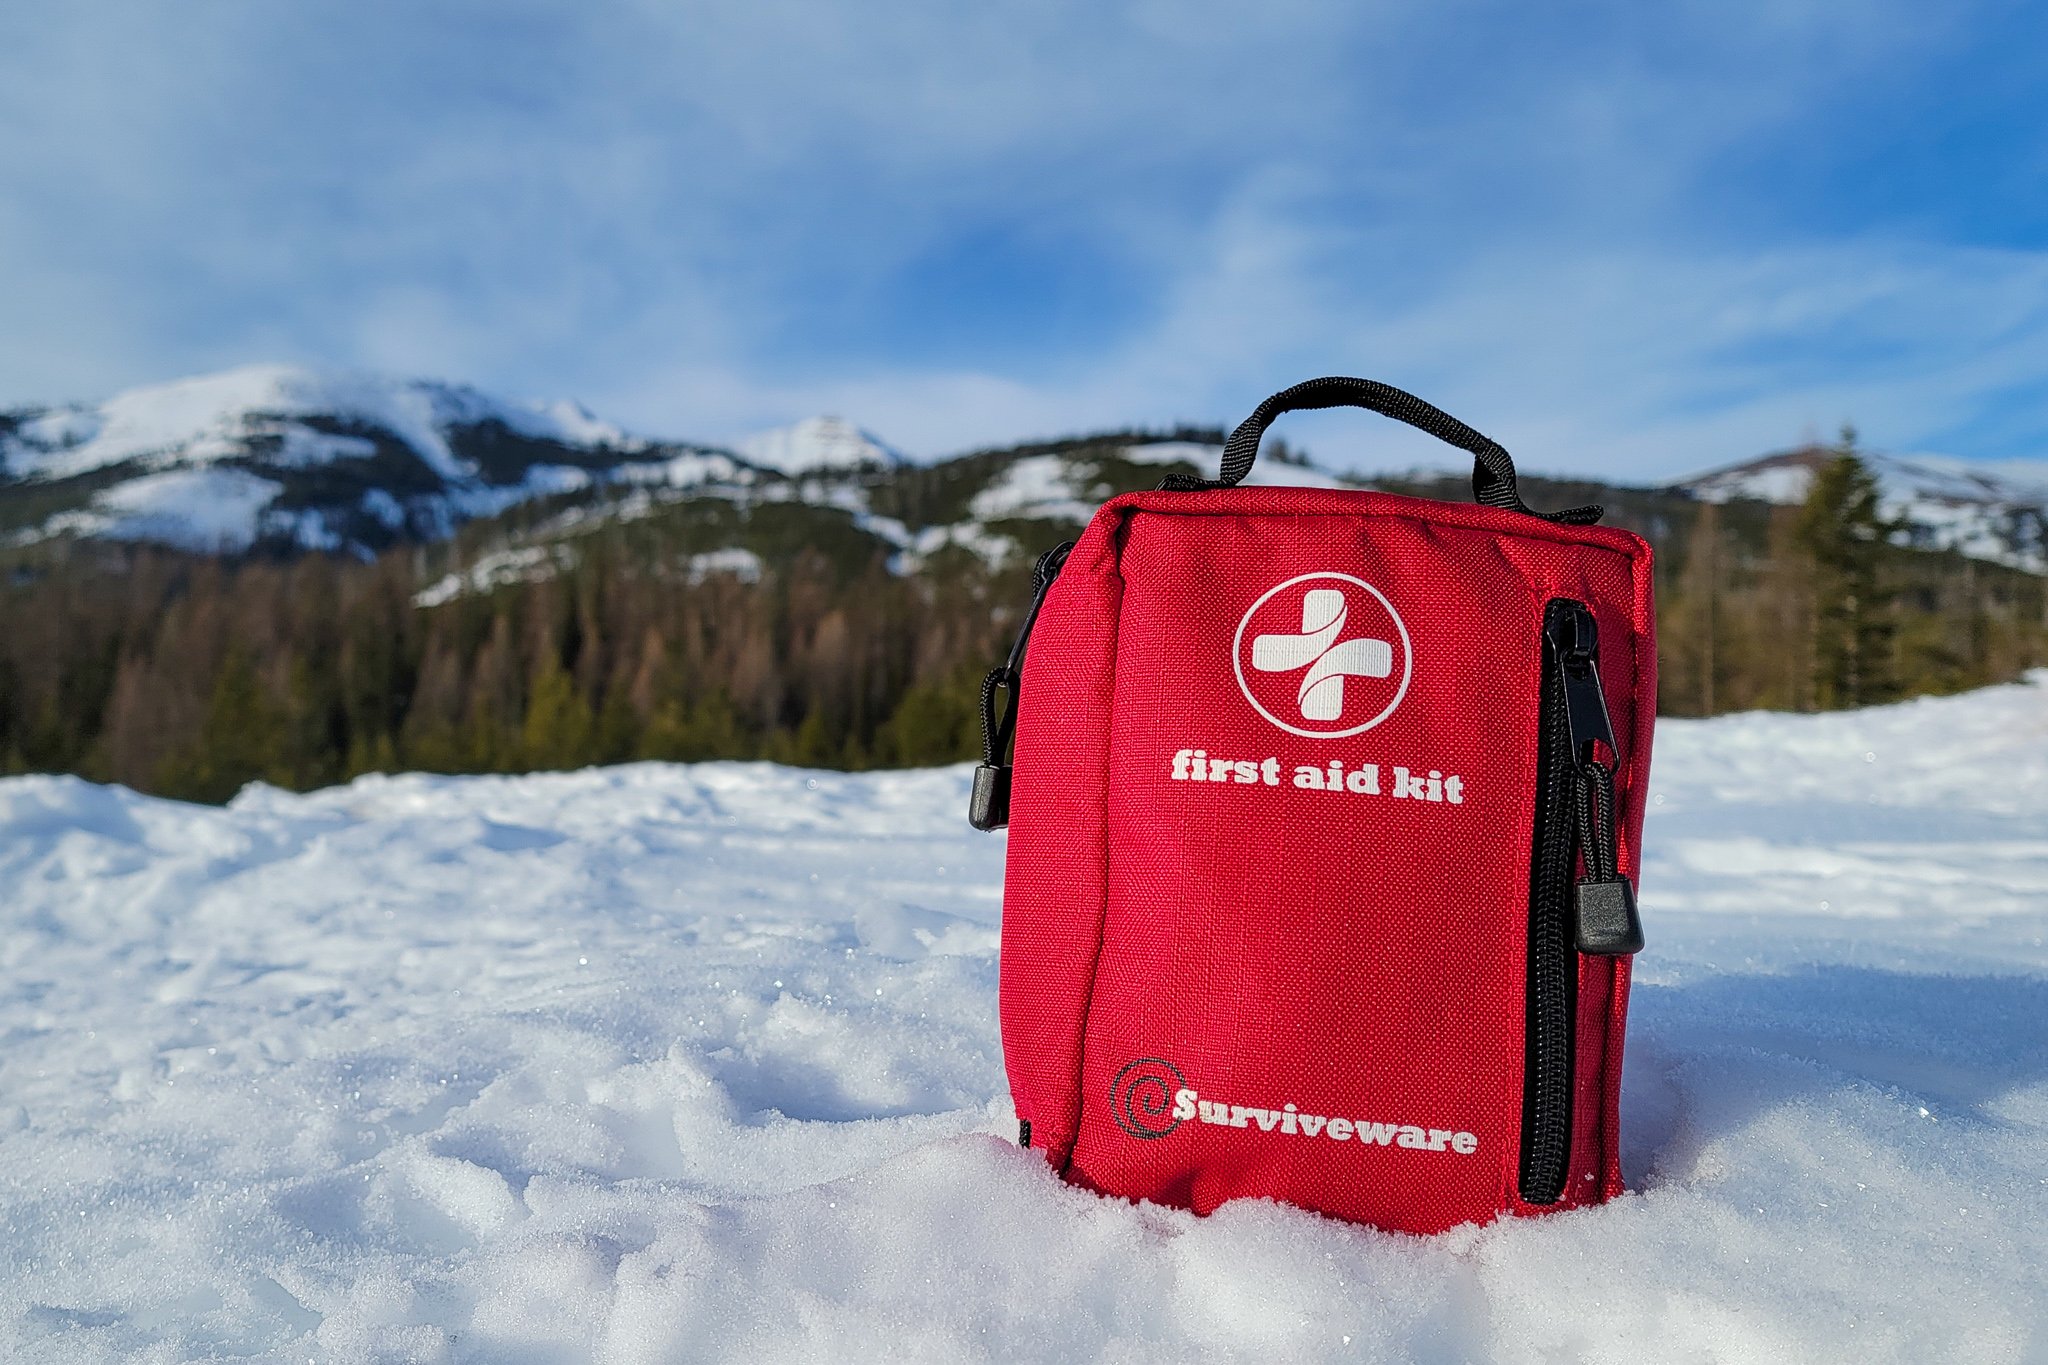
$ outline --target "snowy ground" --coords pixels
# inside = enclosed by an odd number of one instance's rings
[[[965,828],[964,771],[848,777],[747,765],[649,766],[520,779],[379,778],[304,797],[252,788],[227,811],[183,806],[60,778],[0,782],[0,1354],[11,1361],[234,1359],[517,1362],[817,1359],[2044,1361],[2048,1341],[2048,674],[2032,685],[1831,718],[1748,716],[1661,728],[1643,896],[1653,945],[1640,960],[1625,1103],[1632,1195],[1602,1209],[1419,1240],[1383,1235],[1266,1204],[1233,1204],[1206,1221],[1070,1190],[1010,1143],[994,1017],[1000,842]]]

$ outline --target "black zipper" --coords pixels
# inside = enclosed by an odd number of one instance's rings
[[[1568,1176],[1572,1128],[1578,959],[1580,954],[1626,955],[1642,948],[1642,933],[1632,886],[1616,867],[1614,774],[1620,757],[1600,681],[1597,625],[1588,607],[1573,599],[1553,599],[1545,605],[1535,828],[1532,845],[1525,1044],[1525,1078],[1519,1192],[1525,1203],[1544,1205],[1561,1199]]]

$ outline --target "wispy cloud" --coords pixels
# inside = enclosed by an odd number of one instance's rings
[[[0,403],[70,397],[245,360],[282,359],[444,374],[527,395],[574,394],[619,420],[660,432],[715,438],[835,409],[925,453],[1115,422],[1232,419],[1269,389],[1317,371],[1367,372],[1416,387],[1509,441],[1532,466],[1655,475],[1741,456],[1852,419],[1884,445],[2007,457],[2048,450],[2048,216],[2028,208],[2048,146],[2048,62],[2016,5],[1102,4],[540,3],[191,3],[12,9],[0,37]],[[1423,453],[1396,434],[1324,417],[1301,427],[1324,453],[1368,462]]]

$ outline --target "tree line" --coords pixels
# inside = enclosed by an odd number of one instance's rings
[[[646,759],[754,758],[834,768],[922,765],[973,757],[978,745],[977,683],[1006,647],[1029,588],[1022,565],[993,570],[963,550],[904,575],[879,550],[805,543],[765,564],[759,577],[689,573],[676,556],[614,527],[581,539],[574,562],[552,575],[420,606],[421,560],[402,550],[368,564],[321,556],[241,562],[82,542],[0,589],[0,771],[69,771],[159,794],[219,802],[253,779],[304,790],[372,771],[511,772]],[[1685,716],[1757,708],[1820,710],[1982,685],[2048,662],[2048,582],[2020,571],[1891,544],[1871,475],[1847,441],[1821,466],[1804,507],[1670,501],[1647,526],[1659,548],[1661,710]]]
[[[1696,504],[1687,527],[1664,547],[1659,586],[1660,711],[1695,716],[1754,709],[1807,711],[1871,705],[1916,695],[1949,693],[2013,678],[2048,661],[2048,581],[2038,575],[1957,555],[1907,548],[1892,542],[1897,526],[1882,513],[1877,480],[1857,453],[1852,429],[1818,462],[1804,505]]]

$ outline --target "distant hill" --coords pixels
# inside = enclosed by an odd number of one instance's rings
[[[756,513],[784,530],[807,525],[841,553],[883,552],[902,573],[954,548],[996,565],[1070,532],[1109,494],[1155,483],[1166,472],[1214,471],[1220,455],[1220,429],[1097,433],[917,462],[842,417],[815,417],[730,446],[634,435],[572,403],[524,404],[441,382],[258,366],[128,391],[102,403],[0,412],[0,545],[19,549],[69,539],[159,543],[193,552],[286,557],[315,550],[368,559],[395,547],[450,542],[460,530],[476,561],[451,568],[436,554],[431,596],[551,571],[558,552],[611,519],[642,520],[662,509],[698,505],[682,538],[692,572],[755,571],[775,554]],[[2048,463],[1989,466],[1936,457],[1869,456],[1904,544],[1946,550],[2039,573],[2048,568]],[[1656,489],[1529,476],[1534,504],[1603,501],[1627,524],[1669,522],[1687,501],[1798,503],[1826,448],[1808,447],[1763,456]],[[1315,467],[1274,443],[1252,481],[1383,487],[1463,498],[1463,480],[1424,474],[1343,475]]]
[[[1896,540],[1920,548],[1951,549],[1970,557],[2048,573],[2048,462],[2010,462],[2001,465],[1979,464],[1935,456],[1906,457],[1866,453],[1862,457],[1879,479],[1886,514],[1901,525]],[[1679,482],[1675,488],[1716,504],[1742,498],[1782,505],[1804,502],[1815,470],[1836,453],[1829,447],[1810,445],[1731,465]]]
[[[284,366],[258,366],[128,391],[102,403],[0,412],[0,545],[20,549],[67,539],[154,543],[197,553],[276,556],[329,551],[367,560],[394,547],[446,541],[471,523],[501,522],[501,537],[553,539],[587,533],[601,519],[643,519],[655,508],[706,501],[735,510],[741,532],[759,505],[814,508],[829,540],[871,540],[909,569],[950,544],[999,559],[1029,522],[1071,523],[1111,492],[1218,459],[1221,432],[1129,433],[1084,437],[916,465],[877,437],[838,417],[817,417],[742,441],[733,448],[631,435],[574,404],[522,404],[436,381],[318,373]],[[1335,477],[1293,466],[1286,480],[1336,482]],[[704,554],[747,547],[704,545]]]
[[[870,433],[836,416],[818,416],[750,437],[738,443],[738,451],[752,462],[790,475],[816,469],[897,465],[910,462],[903,455]]]
[[[506,402],[465,386],[372,376],[321,374],[285,366],[258,366],[128,391],[102,403],[0,413],[0,538],[16,546],[64,536],[153,542],[201,552],[338,551],[365,557],[400,543],[447,538],[460,524],[527,502],[618,483],[675,486],[707,481],[746,482],[754,472],[729,451],[632,437],[574,404],[531,405]]]

